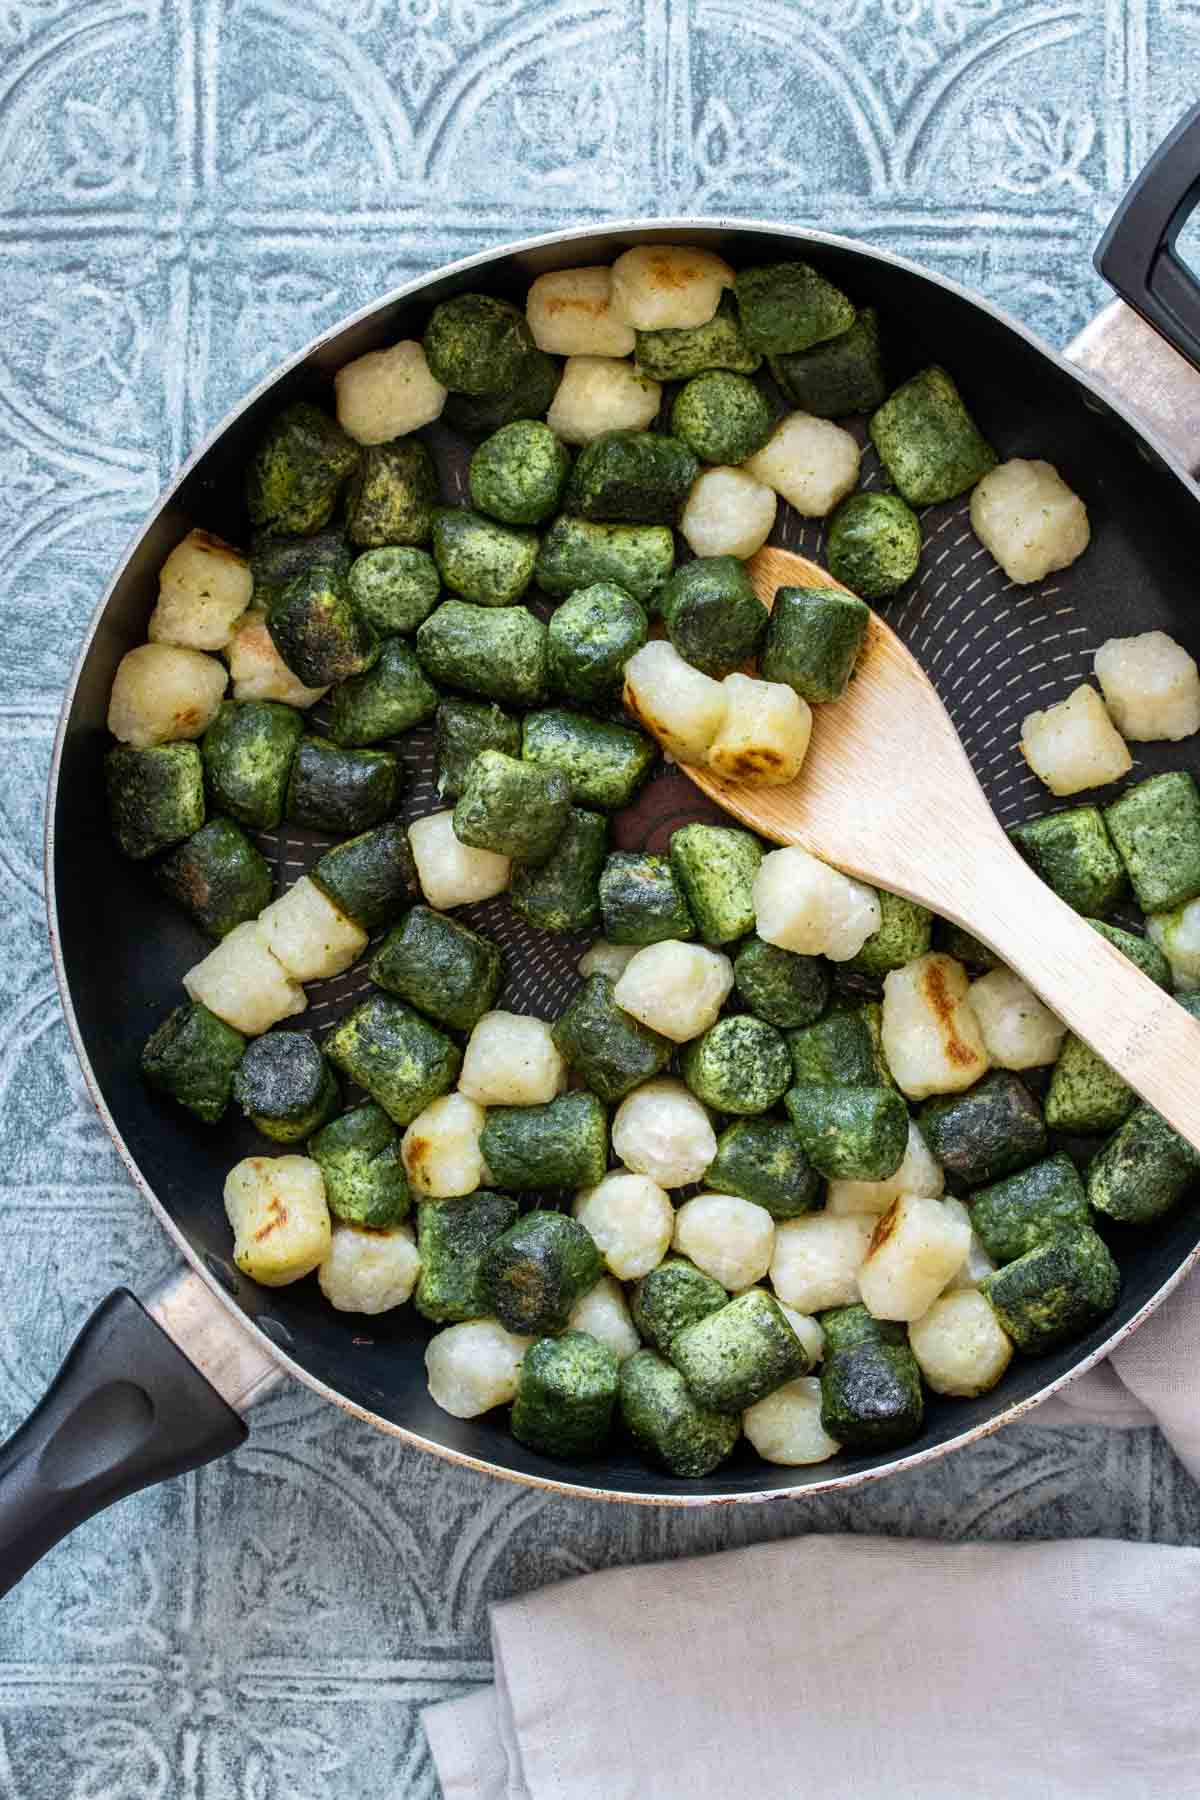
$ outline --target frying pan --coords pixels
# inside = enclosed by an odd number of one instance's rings
[[[194,524],[245,542],[241,476],[265,419],[300,394],[329,402],[333,371],[368,350],[420,332],[433,302],[473,287],[518,297],[539,272],[610,260],[634,243],[683,240],[715,249],[735,264],[809,257],[859,302],[876,304],[918,361],[939,360],[960,380],[972,411],[1003,456],[1047,457],[1088,503],[1094,542],[1072,570],[1032,589],[1009,585],[970,533],[965,499],[927,511],[921,573],[886,612],[935,681],[1002,824],[1045,810],[1045,798],[1015,748],[1022,713],[1062,697],[1090,672],[1093,652],[1108,635],[1161,628],[1200,653],[1194,594],[1200,551],[1200,493],[1188,470],[1200,440],[1200,290],[1174,248],[1200,173],[1200,110],[1182,121],[1126,199],[1097,253],[1098,267],[1121,294],[1062,357],[992,306],[905,260],[843,238],[768,224],[699,219],[650,220],[553,234],[469,259],[392,294],[312,344],[253,392],[181,471],[125,557],[92,621],[65,699],[49,788],[46,851],[50,932],[64,1011],[93,1099],[128,1169],[186,1261],[145,1306],[123,1289],[101,1302],[39,1409],[0,1450],[0,1592],[76,1523],[124,1494],[236,1448],[255,1400],[288,1372],[363,1420],[455,1462],[571,1495],[682,1505],[757,1500],[851,1486],[922,1462],[1007,1423],[1104,1355],[1154,1308],[1200,1254],[1200,1207],[1188,1203],[1150,1229],[1112,1237],[1125,1282],[1118,1312],[1083,1339],[1039,1360],[1018,1360],[997,1390],[971,1401],[931,1399],[921,1443],[903,1454],[852,1455],[807,1471],[765,1466],[747,1449],[699,1484],[652,1472],[618,1441],[605,1458],[582,1466],[537,1455],[511,1439],[501,1414],[461,1422],[436,1409],[426,1393],[422,1352],[430,1332],[410,1307],[370,1320],[334,1313],[311,1279],[281,1290],[260,1289],[234,1269],[221,1195],[227,1169],[261,1145],[247,1125],[203,1129],[147,1091],[137,1069],[142,1041],[180,997],[180,976],[207,948],[139,869],[113,852],[101,802],[107,695],[120,656],[143,639],[161,562]],[[466,913],[504,948],[508,985],[501,1004],[553,1018],[571,995],[582,940],[532,935],[496,900]],[[675,825],[708,809],[678,772],[664,772],[613,830],[618,845],[661,848]],[[399,746],[409,769],[408,819],[436,810],[428,736],[412,733]],[[263,844],[285,886],[320,854],[324,841],[286,827]],[[311,990],[305,1026],[331,1024],[361,993],[366,977],[355,970]],[[467,448],[439,424],[428,431],[451,500],[462,495]],[[1200,777],[1200,746],[1137,746],[1135,777],[1183,765]],[[822,532],[782,508],[776,542],[819,557]],[[868,452],[864,482],[881,480]]]

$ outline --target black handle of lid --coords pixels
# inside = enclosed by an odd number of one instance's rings
[[[0,1595],[9,1591],[38,1559],[78,1524],[134,1491],[199,1466],[239,1446],[247,1437],[247,1426],[127,1289],[117,1289],[101,1302],[76,1339],[52,1385],[36,1409],[0,1449]]]
[[[1160,146],[1130,188],[1099,243],[1094,255],[1095,267],[1119,295],[1196,367],[1200,369],[1200,283],[1175,250],[1179,234],[1200,199],[1200,108],[1191,108]]]

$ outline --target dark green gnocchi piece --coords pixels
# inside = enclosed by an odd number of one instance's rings
[[[393,544],[364,552],[350,566],[347,577],[349,597],[360,615],[383,637],[414,632],[437,605],[441,589],[440,578],[433,559],[426,550],[406,545]]]
[[[864,643],[870,619],[870,609],[855,595],[828,588],[807,589],[791,586],[778,588],[768,622],[761,660],[761,674],[768,680],[784,682],[808,702],[834,701],[843,696]]]
[[[703,1407],[691,1394],[680,1372],[654,1350],[642,1350],[627,1358],[619,1368],[619,1407],[622,1423],[638,1449],[655,1464],[680,1477],[700,1478],[712,1472],[731,1455],[741,1433],[741,1417]]]
[[[555,768],[548,768],[492,750],[485,750],[470,764],[464,789],[454,809],[454,833],[461,843],[512,858],[516,862],[537,865],[547,860],[566,827],[572,796],[567,776]]]
[[[293,760],[305,728],[302,715],[293,708],[277,702],[257,700],[235,701],[223,700],[201,743],[207,787],[217,808],[247,827],[264,831],[274,830],[282,820]]]
[[[256,917],[271,899],[273,882],[270,865],[235,822],[216,816],[159,862],[154,872],[156,883],[210,936],[219,940],[239,924]]]
[[[712,370],[699,375],[687,382],[675,399],[671,417],[673,431],[702,463],[717,465],[738,465],[761,449],[770,437],[775,421],[774,409],[761,389],[744,375],[726,370]]]
[[[991,970],[1003,966],[1000,959],[992,949],[963,928],[941,918],[935,920],[935,942],[937,947],[970,967]]]
[[[433,523],[432,550],[437,567],[445,585],[468,602],[487,607],[507,607],[520,600],[530,582],[539,544],[535,531],[501,524],[464,507],[442,507],[437,510]]]
[[[906,1339],[904,1327],[871,1320],[864,1307],[845,1308],[845,1312],[860,1315],[839,1334],[854,1341],[838,1344],[839,1331],[833,1313],[822,1314],[821,1322],[826,1334],[825,1358],[821,1370],[821,1423],[828,1435],[847,1448],[871,1452],[897,1447],[911,1441],[919,1433],[923,1420],[923,1395],[919,1368]]]
[[[729,1299],[726,1290],[714,1279],[682,1256],[669,1256],[634,1285],[630,1297],[631,1314],[638,1333],[648,1345],[666,1355],[679,1332],[723,1308]]]
[[[295,1144],[313,1135],[337,1110],[340,1098],[337,1081],[313,1034],[302,1030],[271,1030],[251,1041],[233,1078],[233,1095],[257,1130],[280,1143]]]
[[[1088,1167],[1087,1200],[1098,1213],[1125,1224],[1142,1225],[1159,1218],[1174,1205],[1200,1172],[1200,1154],[1151,1108],[1143,1103],[1121,1124]]]
[[[676,437],[647,431],[613,430],[591,440],[579,451],[566,494],[565,507],[569,514],[592,522],[669,526],[676,523],[691,486],[700,471],[691,449]]]
[[[602,1255],[587,1230],[573,1218],[557,1212],[536,1209],[519,1218],[488,1246],[482,1257],[482,1281],[493,1313],[508,1330],[526,1336],[562,1330],[576,1301],[594,1285],[604,1270]]]
[[[870,418],[870,434],[885,469],[902,498],[915,508],[951,500],[975,485],[998,461],[997,455],[973,421],[952,378],[936,364],[921,371],[894,391]]]
[[[1139,1103],[1136,1093],[1089,1045],[1072,1033],[1067,1033],[1062,1042],[1051,1076],[1044,1103],[1045,1119],[1049,1128],[1070,1133],[1098,1133],[1110,1131],[1121,1125]]]
[[[233,1078],[245,1052],[246,1038],[198,1002],[188,1002],[175,1009],[152,1034],[143,1048],[140,1067],[148,1085],[187,1109],[204,1123],[215,1123],[223,1116],[231,1096]]]
[[[531,347],[521,359],[513,383],[502,392],[483,395],[468,395],[450,391],[442,415],[444,423],[473,441],[481,441],[514,420],[540,420],[549,409],[561,378],[560,364],[539,349]]]
[[[570,595],[555,611],[548,625],[548,677],[551,690],[562,697],[600,706],[611,701],[620,693],[625,662],[647,641],[648,619],[641,604],[622,589],[609,582],[599,582]]]
[[[876,891],[881,911],[881,925],[864,943],[861,950],[843,966],[850,970],[880,979],[891,971],[902,967],[929,951],[932,936],[933,914],[918,903],[881,889]]]
[[[592,930],[600,918],[598,882],[607,847],[608,825],[605,816],[579,807],[570,807],[564,828],[548,859],[541,866],[514,865],[508,893],[511,910],[533,928],[556,933]]]
[[[121,744],[109,749],[105,758],[105,784],[112,834],[120,852],[133,860],[144,860],[194,834],[205,822],[203,764],[199,748],[192,742],[173,742],[143,749]]]
[[[380,653],[380,643],[375,631],[350,600],[347,578],[328,566],[316,565],[301,573],[273,599],[267,615],[267,630],[281,658],[298,679],[309,687],[323,688],[368,670]]]
[[[352,565],[352,553],[341,531],[330,529],[308,536],[278,536],[268,530],[255,533],[250,561],[253,583],[253,606],[267,610],[275,596],[295,578],[312,567],[320,566],[330,568],[338,578],[347,577]]]
[[[490,1107],[480,1141],[483,1158],[498,1189],[515,1192],[594,1186],[604,1177],[608,1162],[609,1141],[606,1111],[598,1097],[588,1092],[572,1090],[543,1105]]]
[[[1089,918],[1088,922],[1093,929],[1127,957],[1151,980],[1166,991],[1170,991],[1172,984],[1169,962],[1157,945],[1147,938],[1099,919]]]
[[[862,1085],[834,1085],[812,1083],[790,1087],[784,1098],[788,1114],[810,1163],[825,1178],[880,1182],[894,1173],[904,1158],[908,1135],[908,1114],[904,1101],[894,1088]]]
[[[330,847],[309,872],[311,880],[342,913],[369,933],[391,922],[405,906],[420,899],[421,892],[406,828],[400,821],[394,820]]]
[[[437,683],[491,699],[529,706],[539,703],[546,693],[547,627],[523,606],[487,608],[452,599],[440,605],[416,632],[417,657],[428,675]]]
[[[467,293],[442,302],[434,308],[422,339],[426,361],[435,379],[452,392],[475,396],[499,396],[510,392],[527,373],[527,359],[535,347],[523,313],[510,302],[483,294]]]
[[[973,1193],[970,1210],[972,1227],[997,1266],[1007,1264],[1062,1231],[1089,1223],[1087,1196],[1081,1179],[1071,1159],[1061,1152]]]
[[[346,512],[348,537],[356,547],[367,550],[388,546],[417,546],[429,541],[439,497],[437,473],[427,445],[415,438],[402,438],[362,448],[359,467],[348,491]]]
[[[866,600],[883,599],[897,592],[914,575],[919,564],[922,544],[921,525],[916,515],[898,494],[859,491],[846,497],[834,511],[827,528],[825,551],[828,570],[838,582]]]
[[[1191,774],[1176,769],[1133,785],[1103,811],[1110,836],[1127,870],[1138,903],[1147,914],[1171,909],[1200,894],[1200,793]]]
[[[687,1086],[705,1106],[734,1117],[766,1113],[792,1084],[792,1067],[786,1040],[776,1028],[748,1013],[719,1018],[710,1028],[682,1048],[680,1067]]]
[[[340,684],[334,691],[330,734],[339,745],[355,747],[368,746],[399,735],[434,715],[438,704],[438,691],[428,680],[410,644],[398,635],[384,639],[380,659],[366,672]]]
[[[753,1287],[703,1319],[682,1329],[672,1340],[669,1355],[698,1403],[711,1410],[738,1414],[790,1380],[808,1372],[808,1355],[774,1296],[761,1287]]]
[[[664,585],[659,596],[659,606],[669,638],[680,657],[718,680],[755,657],[767,628],[768,616],[741,561],[735,556],[699,557],[679,568]]]
[[[614,981],[601,973],[589,977],[553,1028],[553,1043],[588,1088],[606,1102],[614,1103],[665,1068],[674,1049],[672,1042],[649,1028],[618,1007],[613,998]]]
[[[389,995],[377,993],[344,1018],[325,1039],[325,1053],[340,1071],[363,1088],[398,1125],[406,1126],[432,1101],[450,1090],[457,1080],[462,1058],[459,1048],[415,1010]]]
[[[753,936],[743,942],[734,959],[734,983],[739,996],[750,1012],[779,1028],[798,1028],[815,1023],[825,1011],[830,993],[829,967],[820,958],[792,952]],[[613,938],[606,925],[606,937]]]
[[[879,1003],[838,1001],[823,1019],[788,1033],[788,1042],[796,1084],[812,1084],[887,1086],[893,1085],[882,1050],[882,1013]]]
[[[463,792],[470,763],[485,749],[497,750],[515,758],[521,754],[521,721],[495,704],[456,698],[440,700],[436,715],[435,748],[438,773],[438,792],[445,799],[455,799]]]
[[[755,1117],[739,1119],[720,1133],[716,1157],[705,1174],[706,1185],[714,1192],[736,1195],[760,1205],[776,1219],[790,1219],[811,1211],[818,1203],[822,1181],[808,1159],[798,1134],[791,1124],[779,1119]]]
[[[770,359],[771,372],[788,399],[801,410],[817,417],[839,418],[851,413],[874,411],[887,398],[888,386],[880,339],[878,316],[874,308],[861,308],[850,327],[837,336],[801,352],[779,354]]]
[[[608,1438],[619,1385],[619,1366],[614,1352],[589,1334],[569,1329],[556,1337],[541,1337],[529,1348],[522,1361],[511,1419],[513,1437],[539,1453],[573,1460],[599,1454]]]
[[[286,804],[286,817],[294,824],[339,835],[364,832],[395,813],[401,795],[401,774],[397,759],[391,752],[345,748],[314,736],[302,737],[294,757]]]
[[[483,1275],[484,1258],[491,1245],[516,1222],[519,1212],[518,1202],[512,1197],[482,1189],[464,1197],[417,1205],[417,1241],[421,1267],[414,1298],[417,1312],[436,1323],[456,1323],[479,1318],[487,1313],[490,1302]]]
[[[660,382],[684,381],[710,370],[728,370],[746,375],[755,373],[762,363],[762,353],[752,349],[745,339],[732,295],[724,293],[713,318],[705,324],[688,328],[671,328],[636,332],[635,362],[642,373]]]
[[[686,940],[695,936],[695,927],[684,894],[667,857],[639,851],[617,851],[609,854],[599,878],[599,895],[605,938],[614,944],[644,946],[667,940]]]
[[[740,829],[695,823],[677,829],[671,836],[669,852],[672,871],[682,891],[702,942],[717,947],[742,937],[755,926],[753,886],[762,858],[762,847],[753,835]]]
[[[851,329],[856,311],[846,295],[806,262],[797,260],[740,270],[733,286],[744,337],[752,347],[771,356],[799,352]]]
[[[1083,914],[1103,914],[1115,904],[1126,887],[1125,869],[1113,845],[1098,807],[1081,805],[1010,828],[1009,837],[1042,878],[1069,905]]]
[[[402,1222],[410,1214],[411,1196],[402,1157],[400,1136],[386,1111],[371,1100],[330,1121],[308,1142],[308,1153],[321,1167],[329,1210],[335,1218],[363,1228],[387,1230]]]
[[[309,402],[296,401],[275,417],[258,442],[247,476],[247,506],[252,523],[281,535],[310,535],[321,530],[331,518],[342,490],[358,465],[360,448],[331,417]]]
[[[543,421],[529,419],[510,422],[484,441],[471,458],[468,480],[472,502],[477,511],[508,525],[537,525],[557,511],[570,469],[570,452]]]
[[[1083,1226],[1059,1234],[1038,1245],[986,1278],[980,1287],[1005,1331],[1024,1354],[1038,1356],[1082,1335],[1114,1309],[1120,1292],[1120,1274],[1105,1243],[1089,1226]]]
[[[403,999],[440,1025],[469,1033],[482,1015],[492,1007],[499,990],[502,971],[501,954],[497,946],[462,923],[425,905],[417,905],[388,933],[373,955],[368,973],[378,986]]]
[[[522,755],[526,762],[544,771],[557,773],[567,782],[572,803],[612,812],[628,806],[647,779],[657,756],[657,744],[648,734],[633,726],[595,718],[563,708],[552,708],[528,714],[523,722]]]
[[[1040,1105],[1018,1077],[1007,1070],[993,1070],[966,1092],[929,1099],[919,1108],[918,1121],[931,1153],[953,1177],[972,1187],[992,1182],[1043,1157],[1046,1147],[1046,1129]]]
[[[600,582],[616,584],[646,606],[668,578],[674,565],[674,536],[668,526],[599,523],[563,514],[554,520],[541,542],[534,573],[535,582],[547,595],[564,596]]]

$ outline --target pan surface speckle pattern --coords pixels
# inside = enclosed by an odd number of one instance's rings
[[[88,1100],[62,1021],[45,941],[40,862],[42,799],[59,696],[78,639],[115,562],[172,471],[230,405],[304,339],[389,288],[468,252],[546,228],[644,212],[765,216],[862,237],[978,288],[1058,344],[1073,336],[1102,299],[1090,247],[1137,166],[1194,95],[1200,70],[1200,15],[1170,0],[1089,1],[1051,14],[1033,0],[915,0],[905,8],[792,0],[736,11],[713,0],[611,0],[567,12],[542,0],[439,0],[398,10],[374,0],[169,0],[104,7],[91,0],[12,0],[0,10],[0,202],[6,330],[0,350],[0,587],[6,640],[0,672],[0,892],[6,929],[0,959],[0,1433],[31,1407],[97,1296],[120,1281],[145,1291],[176,1255],[126,1174]],[[968,1450],[855,1492],[696,1513],[559,1499],[459,1469],[369,1428],[295,1385],[276,1393],[235,1458],[127,1501],[61,1545],[0,1610],[0,1791],[7,1800],[78,1800],[98,1793],[147,1800],[430,1800],[437,1792],[416,1709],[489,1678],[486,1603],[597,1566],[687,1554],[820,1529],[948,1539],[1102,1535],[1188,1544],[1200,1540],[1200,1496],[1156,1433],[1014,1427]],[[1084,571],[1029,593],[1005,589],[969,537],[961,504],[927,521],[938,551],[888,616],[934,671],[1006,823],[1036,798],[1012,751],[1024,696],[1053,700],[1086,672],[1095,643]],[[820,556],[819,533],[789,520],[788,546]],[[564,944],[548,985],[564,994],[578,950]],[[679,777],[662,784],[666,812],[695,803]],[[293,876],[312,853],[285,838],[276,850]],[[314,998],[333,1017],[358,976]],[[433,792],[417,783],[410,807],[433,811]],[[484,925],[517,930],[503,904]]]

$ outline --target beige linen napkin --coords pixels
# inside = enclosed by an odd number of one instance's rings
[[[707,1557],[588,1575],[492,1608],[496,1686],[426,1710],[423,1719],[446,1800],[809,1800],[1183,1800],[1200,1794],[1200,1550],[1098,1541],[1030,1545],[954,1544],[810,1536]],[[1023,1423],[1157,1424],[1194,1476],[1200,1477],[1200,1277],[1194,1275],[1111,1359]]]

